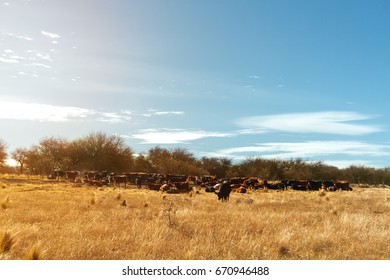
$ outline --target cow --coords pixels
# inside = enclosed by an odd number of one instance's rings
[[[322,185],[322,181],[309,181],[308,189],[311,190],[317,191],[321,189]]]
[[[48,179],[53,179],[57,181],[58,181],[63,178],[66,174],[64,171],[60,170],[55,170],[54,172],[48,175]]]
[[[83,173],[83,179],[84,183],[90,184],[92,182],[96,181],[100,182],[103,179],[107,177],[107,176],[106,172],[102,173],[100,173],[96,171],[87,171]]]
[[[336,190],[334,185],[334,181],[324,181],[323,180],[321,189],[323,190],[330,191],[334,191]]]
[[[230,194],[232,189],[231,188],[230,183],[228,181],[224,181],[220,188],[218,192],[215,192],[218,197],[218,200],[221,200],[222,202],[227,201],[225,202],[229,201]]]
[[[349,181],[343,180],[336,180],[334,183],[335,189],[338,190],[343,190],[352,191],[352,188],[350,186]]]
[[[155,183],[147,182],[147,185],[150,190],[152,190],[159,191],[162,185],[161,183]]]
[[[236,189],[236,193],[246,193],[247,191],[246,187],[242,185],[241,187],[240,185],[240,187]]]
[[[135,182],[137,186],[138,189],[141,189],[142,187],[143,182],[143,178],[140,176],[138,176],[135,180]]]
[[[114,184],[119,186],[120,188],[120,184],[123,183],[124,183],[125,188],[126,186],[127,180],[127,176],[125,175],[114,175],[112,179],[113,179]]]
[[[165,192],[171,194],[176,194],[180,193],[180,190],[172,183],[166,183],[162,185],[161,184],[160,190],[161,192]]]
[[[289,180],[291,181],[287,181],[287,186],[293,189],[293,190],[297,190],[304,191],[308,190],[309,182],[306,180]]]
[[[189,182],[174,182],[173,184],[177,189],[180,192],[187,192],[191,191],[191,189],[189,185]]]
[[[75,182],[77,177],[79,173],[76,171],[66,171],[65,173],[65,177],[68,181],[73,182]]]
[[[266,189],[268,185],[268,181],[265,179],[260,179],[258,184],[256,186],[257,189]]]
[[[280,182],[270,183],[267,182],[266,186],[265,184],[265,189],[281,191],[284,191],[286,188],[286,182],[284,181]]]
[[[205,189],[205,192],[215,192],[216,188],[214,186],[204,185]],[[203,186],[203,185],[204,184],[200,185]]]

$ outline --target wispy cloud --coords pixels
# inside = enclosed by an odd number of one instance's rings
[[[95,112],[87,109],[75,107],[53,106],[53,105],[33,103],[13,102],[0,102],[0,119],[23,120],[35,121],[58,122],[62,122],[77,118],[85,118]]]
[[[101,116],[97,119],[100,121],[110,123],[114,123],[112,124],[118,123],[122,123],[128,121],[129,121],[133,118],[131,116],[127,114],[123,114],[110,112],[101,112],[98,114]]]
[[[43,54],[39,52],[36,54],[37,57],[43,60],[44,60],[48,61],[53,62],[53,60],[49,54]]]
[[[345,168],[349,167],[353,165],[358,166],[370,166],[375,167],[375,163],[374,161],[364,160],[327,160],[322,162],[328,165],[333,166],[340,168]],[[382,168],[380,167],[378,166],[378,168]]]
[[[98,111],[91,109],[67,106],[59,106],[47,104],[19,102],[0,101],[0,119],[28,121],[49,122],[61,122],[82,120],[95,121],[115,124],[127,122],[132,119],[131,112],[127,111],[113,112],[108,112]],[[19,72],[19,75],[26,75],[26,72]]]
[[[133,135],[132,134],[132,138],[138,139],[142,140],[141,144],[175,144],[184,143],[195,140],[212,137],[226,137],[231,136],[231,134],[225,133],[213,132],[209,132],[201,130],[192,130],[170,129],[144,129]]]
[[[390,155],[390,145],[385,145],[368,143],[357,141],[309,141],[305,142],[290,143],[278,142],[264,143],[251,146],[245,146],[219,150],[218,153],[225,156],[239,157],[256,156],[260,156],[266,158],[279,158],[283,159],[298,158],[305,158],[320,157],[332,155],[363,156],[377,156]]]
[[[143,114],[143,116],[148,117],[154,116],[171,115],[184,115],[184,112],[182,111],[160,111],[153,109],[149,109],[148,112]]]
[[[0,62],[7,63],[18,63],[20,62],[16,59],[4,57],[0,57]]]
[[[30,37],[22,35],[14,34],[15,33],[11,33],[7,32],[9,33],[2,33],[4,34],[12,37],[15,38],[28,41],[33,41],[34,39]]]
[[[51,39],[57,39],[61,37],[59,34],[48,32],[43,30],[42,29],[41,34],[44,36]]]
[[[4,49],[3,52],[2,56],[0,58],[0,62],[8,63],[12,63],[15,64],[19,63],[19,60],[25,60],[25,57],[20,56],[16,54],[13,50],[9,49]]]
[[[266,130],[271,131],[279,131],[295,133],[320,133],[346,135],[361,135],[382,131],[381,127],[359,124],[350,123],[352,122],[373,119],[373,116],[366,115],[354,112],[332,111],[326,111],[324,112],[317,112],[295,113],[258,116],[243,118],[237,121],[238,125],[246,129],[250,129],[254,130],[258,129],[262,131]]]

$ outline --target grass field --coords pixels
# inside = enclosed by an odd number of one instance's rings
[[[169,194],[143,189],[106,187],[102,188],[88,187],[81,184],[20,179],[0,179],[0,259],[44,259],[69,260],[100,259],[104,260],[133,259],[163,260],[182,259],[202,260],[215,259],[236,259],[247,260],[254,259],[325,260],[333,259],[364,260],[390,259],[390,188],[356,188],[351,192],[302,192],[289,190],[284,192],[268,191],[250,191],[245,194],[232,193],[230,201],[226,203],[218,201],[216,195],[204,192],[185,194]]]

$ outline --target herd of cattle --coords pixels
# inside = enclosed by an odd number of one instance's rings
[[[195,176],[164,174],[155,174],[136,172],[124,173],[119,175],[114,173],[104,172],[89,171],[82,173],[75,171],[62,171],[58,170],[49,175],[49,179],[58,180],[66,180],[72,182],[81,182],[91,186],[118,186],[135,185],[139,188],[145,187],[151,190],[173,193],[189,192],[193,190],[198,191],[204,189],[205,192],[212,192],[217,194],[219,200],[227,201],[232,191],[239,193],[246,193],[248,189],[253,190],[263,189],[285,191],[283,190],[317,191],[321,190],[330,191],[344,190],[353,191],[348,181],[344,180],[326,181],[298,180],[284,180],[276,182],[270,182],[267,180],[254,177],[238,177],[218,179],[214,176],[203,176],[201,177]]]

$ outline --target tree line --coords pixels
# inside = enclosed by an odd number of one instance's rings
[[[140,172],[170,174],[182,174],[198,176],[207,175],[213,175],[219,178],[234,177],[258,177],[270,180],[299,179],[320,180],[330,180],[343,179],[348,180],[352,183],[369,184],[383,184],[390,185],[390,168],[379,169],[365,166],[352,165],[346,168],[342,169],[319,162],[307,162],[299,158],[290,160],[255,158],[249,158],[235,164],[232,159],[221,157],[205,157],[197,158],[193,153],[181,148],[168,149],[157,146],[144,153],[136,154],[119,136],[96,132],[75,140],[51,137],[42,139],[39,143],[29,148],[18,148],[10,153],[10,157],[18,163],[17,172],[24,173],[28,170],[30,174],[46,176],[55,170],[106,171],[118,173],[127,172]],[[5,162],[8,156],[5,142],[0,139],[0,165],[3,171],[6,171]]]

